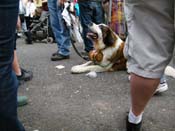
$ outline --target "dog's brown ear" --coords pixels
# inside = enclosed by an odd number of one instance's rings
[[[114,42],[115,44],[116,38],[113,33],[113,31],[109,28],[105,28],[105,30],[103,30],[103,41],[106,46],[113,46]]]

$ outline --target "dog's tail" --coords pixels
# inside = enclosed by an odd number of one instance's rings
[[[172,66],[167,66],[165,69],[165,73],[164,71],[165,75],[170,76],[174,78],[175,78],[175,68],[171,67]]]

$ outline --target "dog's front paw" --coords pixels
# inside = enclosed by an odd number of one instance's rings
[[[71,69],[71,73],[76,74],[81,73],[80,69],[80,65],[75,65],[77,66],[73,66]]]

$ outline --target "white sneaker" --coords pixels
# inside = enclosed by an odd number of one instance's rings
[[[20,32],[19,32],[16,34],[20,37],[22,37],[23,34]]]
[[[159,84],[155,92],[155,94],[161,93],[167,91],[168,89],[168,85],[166,81],[164,82]]]

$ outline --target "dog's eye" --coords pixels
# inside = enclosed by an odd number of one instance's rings
[[[98,34],[96,33],[94,33],[92,37],[95,39],[99,38],[98,37]]]

